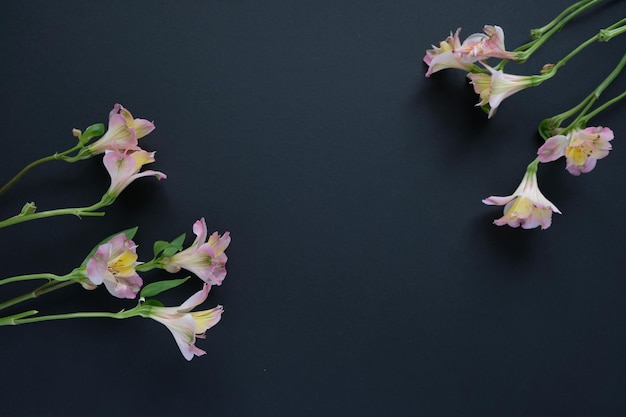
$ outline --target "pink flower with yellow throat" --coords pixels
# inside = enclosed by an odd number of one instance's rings
[[[447,68],[455,68],[467,71],[471,71],[474,67],[473,63],[490,58],[516,59],[516,54],[513,52],[506,51],[504,43],[504,31],[498,26],[485,25],[483,29],[485,33],[475,33],[466,38],[461,44],[459,36],[461,29],[457,29],[454,34],[451,33],[445,40],[440,42],[439,47],[433,45],[431,49],[427,50],[422,60],[429,66],[426,76],[427,77],[434,73]]]
[[[144,165],[154,162],[154,152],[150,152],[140,149],[138,150],[121,151],[113,150],[106,150],[103,158],[103,162],[111,178],[111,184],[107,193],[111,197],[115,198],[131,183],[138,178],[148,176],[155,176],[158,180],[168,178],[163,172],[148,170],[139,172]]]
[[[556,206],[545,197],[540,191],[538,186],[536,173],[537,169],[538,160],[536,160],[528,166],[526,173],[517,189],[511,195],[502,197],[491,196],[481,201],[485,204],[492,205],[504,206],[504,215],[500,218],[495,220],[494,224],[501,226],[507,224],[512,227],[521,227],[525,229],[535,228],[539,226],[543,229],[547,229],[551,225],[552,213],[561,213]]]
[[[104,152],[108,149],[127,150],[127,149],[134,150],[140,149],[138,146],[138,140],[151,132],[155,129],[154,123],[144,119],[134,118],[130,112],[120,104],[115,104],[113,109],[109,114],[108,130],[102,137],[90,145],[86,148],[90,155],[96,155]]]
[[[120,233],[105,243],[99,246],[94,254],[87,263],[86,267],[87,281],[82,284],[86,289],[92,289],[103,283],[109,292],[116,297],[121,298],[134,299],[143,284],[141,277],[136,273],[135,268],[139,263],[137,261],[136,246],[134,242],[126,237],[124,233]]]
[[[484,33],[475,33],[469,36],[454,52],[462,56],[465,61],[472,62],[480,61],[490,58],[496,58],[512,60],[517,59],[517,54],[506,50],[504,42],[504,32],[501,27],[497,26],[485,25],[483,29]]]
[[[563,156],[566,158],[566,169],[573,175],[578,175],[589,172],[594,169],[598,160],[607,156],[612,148],[610,141],[614,138],[613,130],[606,127],[590,127],[583,129],[576,129],[567,133],[567,135],[556,135],[549,138],[546,141],[538,150],[538,158],[540,162],[544,163],[553,161]]]
[[[490,119],[494,114],[498,107],[504,99],[526,88],[538,85],[543,79],[539,76],[525,76],[506,74],[501,70],[497,70],[483,63],[484,66],[489,70],[490,74],[478,73],[468,73],[467,76],[470,80],[475,92],[479,95],[480,99],[476,106],[488,107],[489,111],[488,116]]]
[[[181,305],[177,307],[170,307],[148,306],[148,311],[142,316],[151,318],[159,322],[167,327],[173,335],[178,346],[185,359],[190,360],[195,356],[200,356],[207,353],[195,346],[196,338],[204,338],[205,332],[219,322],[223,311],[223,307],[219,305],[213,309],[194,312],[190,311],[205,301],[208,295],[210,288],[210,284],[204,284],[203,289],[193,295]]]
[[[205,219],[201,218],[194,223],[193,227],[193,231],[196,236],[194,241],[190,247],[163,260],[163,266],[169,272],[174,273],[179,271],[185,269],[195,274],[205,282],[211,285],[221,285],[222,282],[226,275],[226,268],[227,258],[225,251],[231,240],[229,232],[224,233],[221,237],[216,231],[207,239],[208,232]]]
[[[453,35],[452,33],[444,40],[439,43],[439,47],[433,45],[431,49],[427,50],[423,58],[423,60],[429,67],[425,75],[427,77],[434,73],[444,69],[453,68],[461,69],[467,71],[471,70],[474,65],[470,62],[466,62],[461,55],[455,53],[455,50],[461,47],[461,43],[459,39],[460,27]]]

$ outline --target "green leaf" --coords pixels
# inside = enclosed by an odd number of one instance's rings
[[[176,287],[182,284],[187,281],[190,277],[189,276],[181,279],[168,280],[151,283],[145,286],[141,291],[139,296],[145,298],[154,296],[159,294],[163,292]]]
[[[162,253],[162,257],[170,257],[172,256],[180,250],[178,248],[173,246],[168,246]]]
[[[170,243],[171,245],[179,250],[182,250],[183,244],[185,240],[186,236],[186,233],[183,233],[175,239]]]
[[[124,233],[127,239],[132,239],[135,235],[139,227],[135,227],[133,228],[127,229],[121,232],[119,232],[109,236],[96,245],[90,252],[84,260],[81,265],[81,267],[85,267],[88,262],[93,256],[97,250],[99,246],[108,242],[114,237],[120,234],[120,233]]]
[[[152,306],[159,307],[163,307],[164,305],[160,302],[157,300],[148,300],[144,302],[143,301],[142,305]]]
[[[90,126],[83,132],[80,138],[80,143],[84,144],[88,143],[92,138],[104,135],[105,130],[105,126],[101,123],[97,123]]]
[[[171,245],[169,242],[159,240],[154,243],[153,247],[154,257],[156,258],[158,254],[162,252]]]

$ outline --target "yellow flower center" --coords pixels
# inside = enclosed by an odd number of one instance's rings
[[[115,276],[119,275],[126,276],[131,275],[135,273],[135,265],[138,255],[129,250],[127,250],[121,254],[117,257],[110,260],[108,264],[108,270]]]
[[[529,217],[533,209],[533,204],[530,199],[526,198],[527,197],[519,196],[513,203],[510,207],[506,214],[506,216],[513,218],[519,218],[523,219]]]
[[[583,146],[571,146],[566,148],[565,153],[567,158],[573,161],[574,164],[579,166],[584,164],[587,158],[590,154],[590,152],[585,150]]]

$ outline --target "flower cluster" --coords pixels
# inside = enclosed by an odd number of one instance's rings
[[[504,72],[505,65],[509,62],[523,63],[552,36],[578,15],[596,4],[598,0],[581,0],[566,9],[544,27],[531,30],[531,41],[509,52],[505,46],[503,29],[495,25],[485,25],[482,33],[471,34],[461,43],[459,29],[424,54],[423,61],[427,66],[426,77],[445,69],[458,69],[464,71],[479,99],[477,105],[491,118],[505,99],[527,88],[537,86],[554,76],[560,68],[583,49],[597,41],[606,42],[626,31],[626,19],[622,19],[612,25],[601,30],[554,64],[546,64],[538,74],[528,75],[517,75]],[[551,224],[553,213],[562,213],[539,190],[537,179],[538,163],[549,163],[565,156],[565,168],[571,174],[576,176],[594,170],[598,160],[606,157],[612,148],[610,141],[614,138],[613,131],[607,127],[587,125],[590,119],[624,97],[624,93],[608,101],[591,111],[592,106],[600,95],[622,70],[626,64],[625,54],[616,67],[596,89],[572,109],[542,121],[539,126],[539,131],[545,142],[538,148],[536,157],[528,166],[522,181],[514,193],[506,197],[491,196],[483,200],[484,204],[504,206],[504,215],[493,222],[497,225],[506,225],[528,229],[539,227],[546,230]],[[569,118],[573,119],[567,126],[561,126]],[[500,60],[495,65],[487,62],[494,59]]]
[[[116,313],[72,313],[39,317],[37,310],[31,310],[0,318],[0,325],[16,325],[48,320],[87,317],[127,318],[136,316],[150,318],[165,325],[173,335],[185,359],[189,360],[206,352],[195,346],[196,338],[204,337],[205,332],[219,321],[223,310],[222,306],[200,311],[191,311],[206,300],[211,286],[221,284],[226,275],[227,258],[225,251],[231,242],[228,231],[220,236],[216,231],[209,236],[205,219],[201,218],[194,223],[193,230],[196,238],[189,248],[183,248],[185,233],[171,241],[159,241],[154,244],[154,257],[146,262],[139,261],[138,245],[133,241],[137,228],[126,230],[105,239],[92,250],[81,265],[65,275],[45,273],[23,275],[0,279],[0,286],[14,282],[42,279],[49,281],[31,292],[36,296],[62,288],[69,284],[77,283],[87,290],[94,290],[102,284],[113,297],[124,299],[139,299],[136,307]],[[100,216],[104,214],[101,209],[114,203],[118,196],[132,183],[139,178],[152,176],[159,180],[168,178],[162,171],[142,170],[144,165],[155,162],[155,153],[140,148],[138,140],[154,130],[155,124],[145,119],[134,118],[128,109],[116,103],[109,115],[108,128],[105,133],[104,124],[90,125],[84,132],[73,128],[73,134],[78,140],[77,144],[68,150],[33,162],[0,189],[0,194],[5,192],[33,167],[52,160],[74,162],[102,155],[102,162],[110,177],[110,185],[99,202],[86,207],[58,209],[38,212],[35,203],[27,203],[19,214],[0,222],[0,228],[32,220],[61,215]],[[173,274],[185,269],[197,276],[203,284],[202,289],[194,294],[178,307],[165,307],[152,297],[183,284],[190,277],[153,282],[145,285],[141,274],[153,269],[161,269]],[[21,303],[25,297],[18,297],[0,303],[0,311]]]

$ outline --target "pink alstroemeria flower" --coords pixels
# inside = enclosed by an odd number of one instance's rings
[[[491,196],[481,201],[485,204],[504,206],[504,216],[495,220],[494,224],[501,226],[507,224],[512,227],[521,227],[525,229],[529,229],[541,226],[541,229],[546,229],[551,226],[552,212],[562,214],[555,205],[551,202],[540,192],[537,181],[535,165],[534,169],[528,169],[521,183],[512,195],[504,197]]]
[[[196,236],[195,240],[189,248],[175,254],[172,257],[163,259],[164,268],[169,272],[174,273],[180,271],[181,267],[195,274],[205,282],[211,285],[221,285],[222,282],[226,275],[226,269],[227,257],[224,252],[228,246],[231,240],[229,232],[225,232],[222,236],[215,232],[207,239],[208,232],[205,220],[206,219],[202,218],[194,223],[193,227],[193,231]]]
[[[474,65],[470,62],[466,62],[460,54],[454,52],[461,47],[461,43],[459,39],[460,27],[453,36],[452,32],[445,40],[440,42],[439,47],[432,45],[432,49],[427,50],[422,60],[430,67],[424,76],[428,77],[434,73],[444,69],[455,68],[469,71]]]
[[[149,152],[142,149],[138,150],[121,152],[116,150],[106,150],[103,158],[103,162],[111,178],[111,184],[107,193],[111,196],[116,197],[132,182],[138,178],[148,176],[156,176],[157,179],[164,179],[168,177],[162,172],[150,170],[139,172],[143,165],[154,162],[154,156],[155,152]]]
[[[562,156],[566,156],[566,168],[569,173],[577,176],[583,173],[587,173],[594,169],[598,160],[607,156],[612,148],[610,142],[614,137],[613,131],[608,127],[589,127],[581,130],[577,129],[570,132],[566,135],[558,135],[550,137],[546,141],[538,150],[538,157],[539,161],[544,163],[554,161]]]
[[[206,300],[210,289],[210,285],[204,284],[203,289],[193,295],[179,307],[166,307],[150,306],[148,312],[145,316],[153,319],[161,323],[167,327],[173,335],[178,346],[185,359],[189,361],[195,356],[200,356],[207,353],[195,346],[196,338],[204,338],[205,332],[219,322],[223,311],[223,307],[219,305],[212,309],[203,311],[191,312],[191,310]]]
[[[504,43],[504,33],[501,27],[495,26],[485,25],[483,29],[485,33],[475,33],[469,36],[461,44],[459,36],[461,30],[459,27],[454,34],[451,33],[445,40],[440,42],[439,47],[433,45],[431,50],[427,50],[423,60],[429,67],[425,77],[428,77],[434,73],[447,68],[455,68],[467,71],[471,71],[474,62],[481,61],[489,58],[516,59],[517,55],[513,52],[506,51]]]
[[[507,74],[500,70],[496,70],[487,65],[482,64],[489,70],[490,74],[474,73],[468,73],[467,77],[471,80],[475,93],[479,94],[480,102],[475,106],[489,106],[489,112],[488,117],[491,118],[502,101],[506,98],[528,87],[536,85],[539,82],[535,76],[523,76]]]
[[[143,284],[141,277],[136,273],[135,268],[139,263],[137,262],[136,245],[122,233],[112,238],[110,241],[99,246],[91,259],[87,262],[86,269],[88,281],[83,286],[89,290],[103,283],[109,292],[114,296],[120,298],[134,299]]]
[[[497,26],[485,25],[483,29],[484,33],[475,33],[471,35],[457,48],[453,51],[460,55],[467,62],[475,62],[480,60],[484,60],[488,58],[497,58],[513,60],[517,57],[515,52],[506,51],[504,43],[504,33],[501,27]]]
[[[135,150],[140,149],[138,146],[138,139],[147,135],[155,129],[155,125],[150,121],[143,119],[135,119],[129,111],[120,104],[115,104],[113,109],[109,114],[108,130],[102,137],[90,145],[86,148],[90,154],[95,155],[100,154],[109,149],[113,149],[122,151],[127,150]]]

